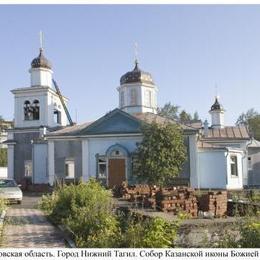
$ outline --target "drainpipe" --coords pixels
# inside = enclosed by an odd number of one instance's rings
[[[227,163],[227,159],[229,154],[229,150],[226,146],[225,149],[227,152],[226,156],[225,154],[226,160]],[[228,173],[227,171],[226,178],[226,187],[228,183]],[[228,171],[228,165],[226,165],[227,169]]]
[[[250,146],[253,142],[253,136],[250,136],[250,141],[246,146],[245,152],[243,157],[242,158],[242,170],[244,167],[244,161],[245,157],[249,156],[248,155],[248,150],[249,144]],[[247,170],[246,168],[247,174],[247,186],[248,184],[248,164],[247,166]],[[242,183],[244,187],[243,180],[243,175],[242,177]]]
[[[197,139],[195,144],[196,154],[195,153],[196,157],[196,164],[197,180],[197,185],[199,192],[200,190],[200,179],[199,164],[199,153],[197,145],[197,141],[199,140],[199,135],[196,135],[196,139]]]

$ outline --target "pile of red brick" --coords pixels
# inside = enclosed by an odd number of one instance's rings
[[[211,191],[206,194],[201,195],[203,196],[198,197],[199,210],[203,211],[204,212],[208,212],[212,213],[215,217],[222,217],[226,215],[227,211],[227,191]]]
[[[194,189],[187,187],[174,187],[161,189],[147,185],[141,184],[130,186],[124,184],[119,188],[120,197],[121,197],[133,203],[137,206],[143,206],[141,207],[156,209],[165,212],[170,212],[176,214],[181,211],[188,213],[192,217],[198,217],[198,211],[209,212],[212,216],[217,217],[224,217],[227,213],[227,191],[211,191],[204,194],[200,196],[197,196]]]
[[[157,192],[156,195],[156,203],[157,209],[161,210],[165,212],[172,212],[176,214],[180,211],[184,211],[189,214],[193,217],[196,217],[198,213],[197,200],[194,189],[186,187],[174,187],[167,189],[163,189]]]
[[[154,196],[155,198],[156,188],[154,187],[150,187],[149,185],[143,184],[139,184],[137,185],[129,186],[123,185],[120,187],[120,191],[121,197],[135,203],[139,205],[143,205],[145,207],[154,208],[155,206],[155,201]]]

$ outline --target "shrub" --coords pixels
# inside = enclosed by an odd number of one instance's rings
[[[7,208],[7,204],[5,199],[0,197],[0,213],[1,215],[2,211],[6,209]]]
[[[249,220],[241,226],[241,238],[239,242],[240,242],[240,247],[247,248],[259,248],[260,244],[260,220],[258,220],[253,218]]]
[[[5,148],[0,148],[0,167],[6,167],[7,165],[7,149]]]
[[[178,222],[168,222],[160,218],[147,219],[139,218],[130,214],[125,215],[115,214],[112,207],[112,197],[111,192],[106,190],[96,181],[90,180],[89,182],[76,185],[66,185],[55,190],[52,195],[43,196],[40,206],[56,224],[63,224],[70,229],[74,236],[75,242],[77,247],[103,247],[107,248],[116,247],[130,247],[134,248],[138,247],[151,248],[149,247],[165,248],[174,246],[174,241],[177,234]]]
[[[234,234],[227,234],[223,236],[221,240],[216,246],[216,247],[225,248],[259,248],[260,242],[260,222],[259,218],[255,217],[249,217],[245,222],[245,220],[238,223],[239,227],[238,228],[240,235],[241,236],[238,236]]]
[[[59,224],[61,223],[66,225],[71,230],[75,237],[75,242],[78,247],[115,247],[118,237],[118,223],[115,215],[112,210],[112,196],[110,191],[105,190],[98,182],[91,180],[86,183],[81,183],[78,185],[67,185],[57,188],[52,195],[44,196],[40,205],[42,209],[46,212],[55,223]]]
[[[144,220],[140,219],[134,220],[136,219],[129,219],[127,227],[122,235],[122,242],[121,246],[131,248],[166,248],[173,247],[177,235],[178,223],[176,222],[169,222],[161,218],[157,217],[150,219],[148,218]]]

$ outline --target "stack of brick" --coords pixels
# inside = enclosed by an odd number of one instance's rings
[[[142,206],[150,208],[155,208],[155,195],[156,189],[155,187],[151,188],[149,185],[143,184],[137,184],[139,185],[127,186],[125,185],[121,185],[120,189],[120,193],[122,198],[135,203]]]
[[[212,213],[215,217],[222,217],[226,215],[227,213],[227,191],[211,191],[206,194],[201,195],[203,196],[198,197],[199,210],[203,211],[204,212],[208,212]]]
[[[171,213],[176,214],[180,211],[184,211],[189,214],[193,217],[196,217],[198,212],[197,204],[197,200],[194,191],[194,189],[185,187],[175,187],[177,188],[173,188],[165,189],[161,190],[156,193],[156,201],[157,209],[158,209],[165,212],[173,212]]]

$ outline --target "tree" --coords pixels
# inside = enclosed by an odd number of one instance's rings
[[[254,118],[260,114],[253,108],[252,108],[250,109],[245,113],[242,113],[238,118],[236,122],[236,126],[237,125],[241,124],[248,125],[248,120]]]
[[[183,123],[192,121],[192,119],[191,115],[184,110],[182,110],[179,116],[179,121]]]
[[[154,122],[149,125],[144,124],[142,128],[143,138],[142,142],[138,144],[136,158],[133,169],[134,173],[139,179],[144,181],[152,185],[165,185],[169,184],[170,180],[174,177],[178,176],[186,159],[186,148],[184,144],[183,133],[180,127],[176,124],[169,124],[159,125]]]
[[[197,111],[194,113],[193,118],[190,113],[188,113],[184,110],[183,109],[180,113],[179,111],[180,107],[170,103],[172,102],[168,102],[162,107],[157,108],[157,114],[163,117],[165,117],[172,120],[178,121],[183,123],[188,122],[195,121],[199,120],[199,116]]]
[[[6,167],[7,165],[7,149],[5,148],[0,148],[0,167]]]
[[[238,118],[236,122],[236,125],[238,125],[242,124],[248,127],[250,132],[253,136],[255,139],[260,140],[260,115],[254,108],[250,108],[246,113],[242,113]]]
[[[158,115],[160,115],[160,116],[168,118],[172,120],[178,120],[179,118],[178,114],[179,106],[174,106],[176,105],[171,104],[171,102],[169,102],[165,104],[162,108],[158,108],[157,111]]]

